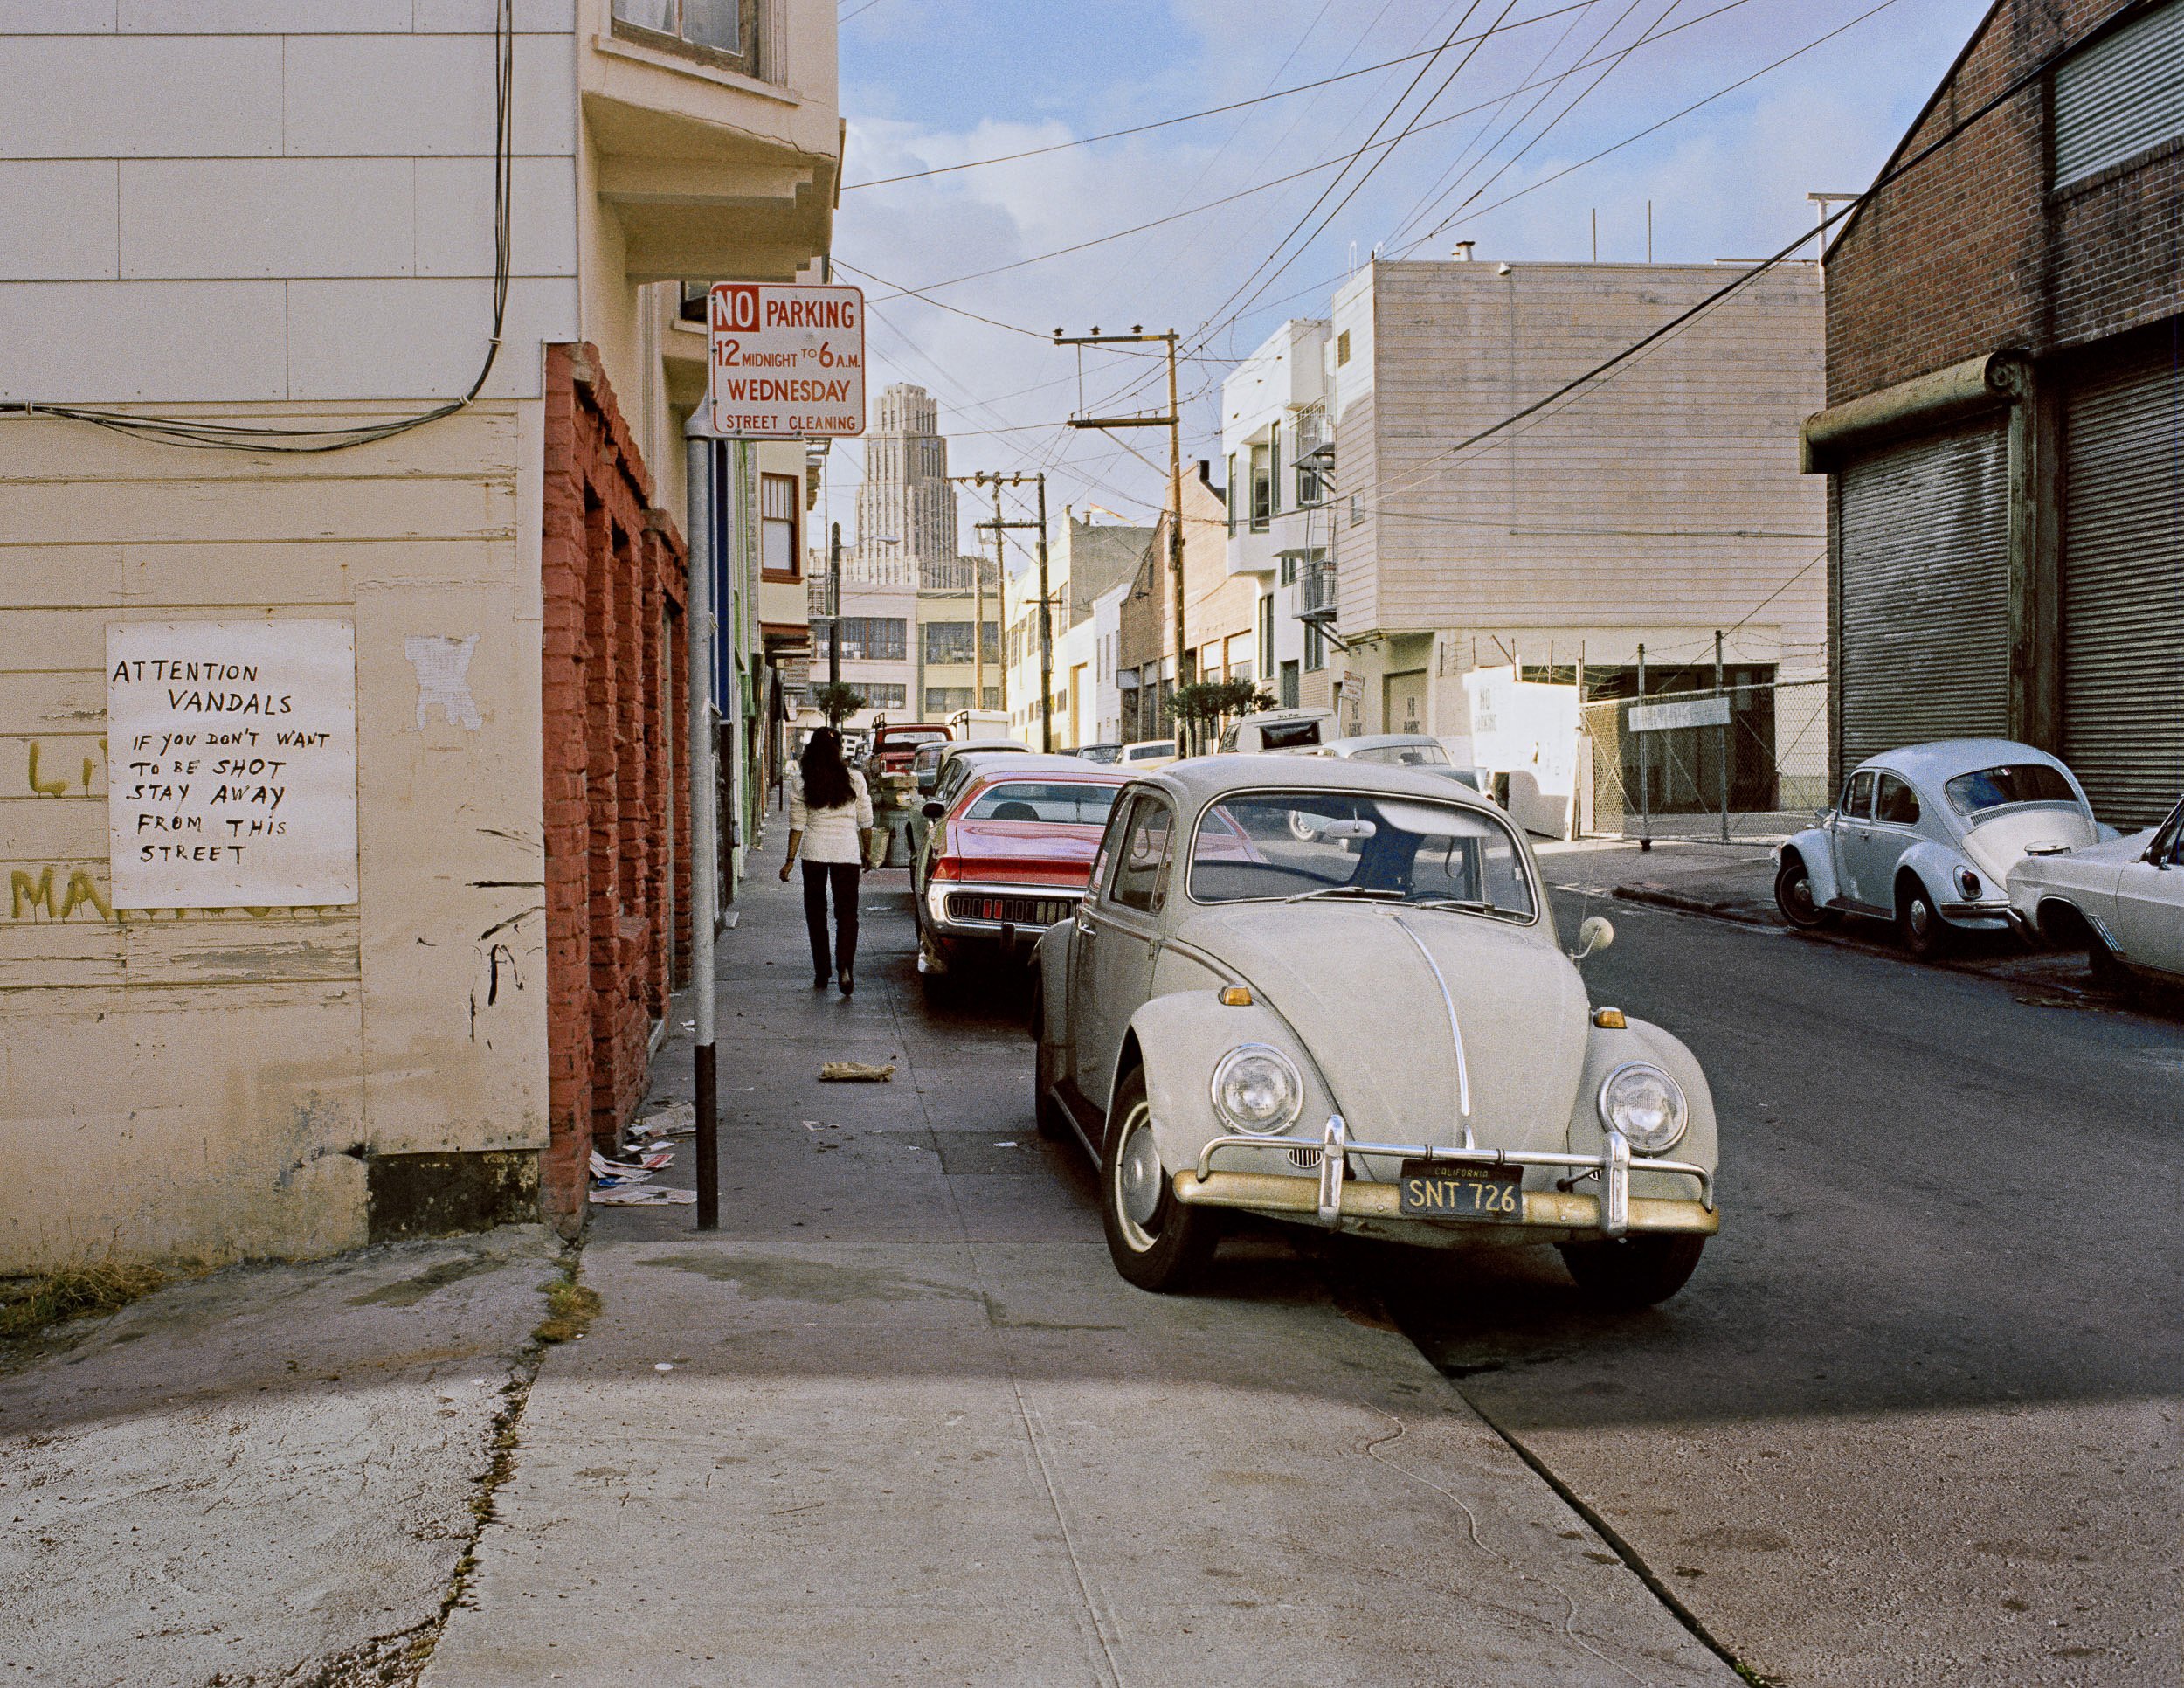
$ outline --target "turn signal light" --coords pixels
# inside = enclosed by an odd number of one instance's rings
[[[1625,1029],[1627,1026],[1626,1017],[1621,1009],[1614,1007],[1600,1007],[1594,1011],[1592,1017],[1593,1024],[1597,1027],[1607,1029]]]
[[[956,880],[964,877],[963,859],[943,854],[934,861],[930,870],[929,877],[932,880]]]
[[[1233,986],[1223,989],[1219,993],[1220,1002],[1227,1007],[1245,1007],[1253,1006],[1254,1000],[1251,992],[1247,986]]]

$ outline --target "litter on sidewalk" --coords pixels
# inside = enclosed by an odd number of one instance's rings
[[[594,1205],[617,1206],[694,1205],[697,1193],[694,1190],[667,1188],[645,1185],[623,1185],[609,1186],[594,1186],[590,1199]]]
[[[632,1139],[659,1140],[693,1135],[695,1131],[695,1108],[692,1103],[681,1101],[663,1104],[632,1122],[627,1129],[627,1136]]]
[[[841,1082],[885,1082],[890,1079],[896,1069],[893,1063],[877,1066],[857,1062],[838,1061],[823,1063],[819,1075],[821,1081]]]

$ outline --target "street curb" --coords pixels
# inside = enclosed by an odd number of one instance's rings
[[[1789,930],[1780,921],[1673,891],[1629,885],[1617,885],[1608,894],[1619,900],[1655,906],[1758,928]]]

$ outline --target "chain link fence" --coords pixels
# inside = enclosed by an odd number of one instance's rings
[[[1828,805],[1826,680],[1817,677],[1596,702],[1581,708],[1576,830],[1580,836],[1703,840],[1752,843],[1777,841],[1809,825]]]

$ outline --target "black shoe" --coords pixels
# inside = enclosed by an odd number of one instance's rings
[[[839,988],[842,995],[846,998],[853,994],[854,987],[853,973],[851,968],[844,967],[840,972],[838,977]]]
[[[812,987],[816,990],[824,990],[829,982],[827,972],[822,967],[815,972]]]

